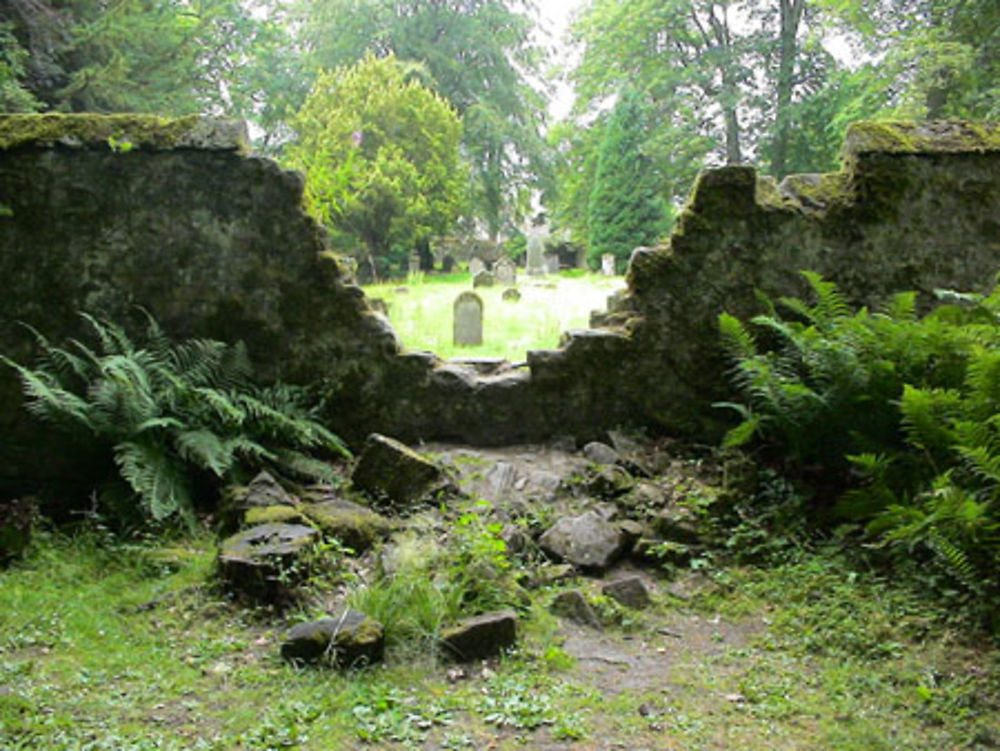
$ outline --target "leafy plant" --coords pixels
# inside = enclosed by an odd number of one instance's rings
[[[899,293],[881,312],[851,311],[834,284],[810,272],[803,272],[816,300],[811,304],[790,297],[780,300],[787,316],[766,300],[767,313],[751,319],[751,328],[725,313],[718,319],[724,344],[733,359],[733,379],[746,401],[718,405],[734,409],[743,420],[724,439],[728,446],[756,445],[769,457],[785,456],[785,471],[796,475],[815,488],[839,488],[838,518],[865,522],[869,533],[887,547],[908,556],[928,554],[970,591],[982,595],[1000,586],[996,572],[1000,557],[1000,287],[987,296],[939,292],[945,303],[923,317],[917,317],[915,293]]]
[[[120,326],[82,314],[99,341],[97,350],[75,339],[66,348],[54,346],[40,333],[33,330],[41,354],[34,369],[0,356],[1,361],[18,372],[30,413],[58,429],[84,435],[106,446],[115,463],[121,483],[103,491],[104,501],[119,501],[118,513],[129,516],[137,504],[144,516],[158,522],[176,514],[191,521],[198,481],[206,477],[217,482],[227,482],[262,465],[306,478],[330,478],[330,467],[308,453],[315,451],[349,455],[341,439],[310,418],[300,389],[280,384],[264,388],[251,383],[251,367],[244,348],[206,339],[193,339],[177,344],[171,342],[151,316],[147,316],[146,345],[136,345]]]

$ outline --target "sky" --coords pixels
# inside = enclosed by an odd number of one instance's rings
[[[565,35],[568,29],[572,13],[582,6],[586,0],[537,0],[538,10],[543,22],[544,44],[555,46],[556,50],[554,63],[564,66],[570,62],[571,50],[565,45]],[[558,81],[549,101],[549,116],[552,121],[563,119],[568,115],[573,102],[572,88],[567,81]]]

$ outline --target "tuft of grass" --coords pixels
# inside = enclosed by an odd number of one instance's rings
[[[466,273],[443,276],[415,276],[409,284],[390,283],[365,286],[364,291],[369,297],[382,300],[388,305],[388,314],[393,327],[407,349],[431,351],[444,358],[461,357],[502,357],[512,361],[522,361],[529,350],[556,348],[564,331],[589,327],[590,312],[605,309],[607,298],[625,286],[622,277],[611,278],[590,274],[579,276],[518,277],[518,288],[522,296],[519,302],[502,301],[503,286],[475,289],[484,302],[484,344],[477,347],[456,347],[453,343],[453,304],[459,293],[472,289],[471,277]]]

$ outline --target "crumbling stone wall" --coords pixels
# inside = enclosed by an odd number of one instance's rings
[[[526,365],[486,377],[426,353],[403,352],[386,321],[375,313],[326,249],[324,233],[301,209],[302,178],[246,153],[240,128],[197,118],[163,122],[152,117],[0,116],[0,351],[20,361],[31,360],[32,339],[16,322],[27,322],[56,340],[81,334],[80,309],[122,321],[134,317],[136,304],[147,308],[172,335],[243,339],[261,374],[314,385],[325,398],[326,421],[349,440],[358,441],[373,429],[408,440],[454,439],[483,444],[503,444],[569,434],[586,439],[626,423],[705,435],[714,428],[710,401],[726,394],[714,322],[720,309],[744,316],[755,310],[755,288],[774,296],[804,292],[799,269],[814,269],[839,283],[851,299],[873,305],[897,289],[988,289],[1000,265],[1000,128],[965,124],[857,125],[848,137],[842,173],[788,177],[780,186],[745,166],[704,172],[667,245],[634,253],[626,294],[603,328],[568,333],[560,350],[528,353]],[[17,383],[7,368],[0,371],[0,495],[58,475],[78,477],[79,465],[59,467],[59,460],[79,453],[46,451],[46,436],[25,419]]]

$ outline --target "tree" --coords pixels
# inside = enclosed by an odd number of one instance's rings
[[[482,222],[490,238],[494,240],[525,211],[530,190],[544,183],[548,176],[545,143],[541,135],[545,106],[543,98],[528,81],[537,75],[542,52],[532,42],[532,20],[525,14],[530,5],[519,0],[300,0],[302,41],[314,64],[325,68],[353,64],[367,52],[421,63],[429,74],[427,84],[445,97],[462,117],[464,154],[471,167],[470,210]]]
[[[387,263],[394,248],[408,255],[416,243],[450,228],[461,205],[465,177],[459,157],[460,119],[448,103],[415,80],[412,67],[398,62],[393,55],[378,59],[369,53],[358,64],[321,73],[293,124],[299,138],[288,150],[288,164],[307,173],[307,203],[334,231],[340,240],[362,243],[362,259],[376,275],[376,260]]]
[[[639,94],[630,91],[623,94],[612,113],[599,150],[594,183],[589,204],[589,238],[588,261],[592,267],[597,267],[603,254],[609,253],[615,256],[618,270],[623,271],[635,246],[656,243],[666,227],[667,211],[665,202],[659,191],[660,184],[651,161],[643,152],[648,125],[644,103]]]
[[[0,23],[0,112],[31,112],[37,110],[40,104],[21,81],[25,74],[25,66],[28,56],[27,51],[22,47],[13,33],[13,25],[9,23]]]

